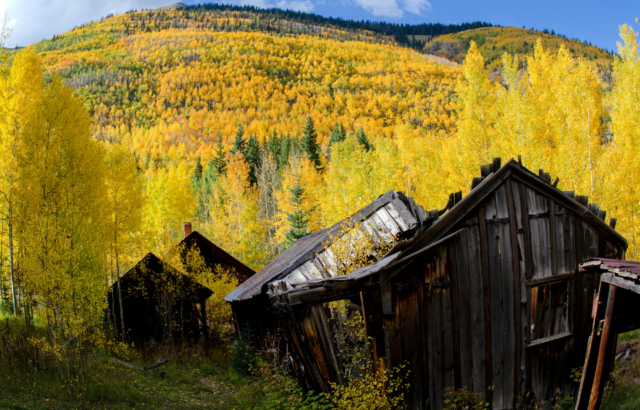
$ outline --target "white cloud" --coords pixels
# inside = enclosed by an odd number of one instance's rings
[[[295,1],[278,1],[277,6],[282,9],[287,9],[295,11],[310,12],[313,10],[314,6],[309,0],[299,1],[293,0]]]
[[[418,15],[422,14],[425,12],[431,11],[431,5],[429,1],[425,0],[404,0],[404,9],[410,13]]]
[[[403,11],[395,0],[355,0],[356,4],[363,8],[367,11],[376,16],[380,16],[394,18],[400,18],[404,15]]]
[[[97,20],[109,14],[122,13],[132,9],[151,9],[160,7],[171,3],[176,0],[79,0],[74,1],[66,0],[0,0],[0,13],[4,5],[14,21],[13,33],[9,41],[10,46],[18,45],[23,46],[35,43],[45,38],[50,38],[55,34],[61,34],[81,24]]]

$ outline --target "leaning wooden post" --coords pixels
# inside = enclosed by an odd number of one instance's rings
[[[612,327],[615,299],[616,291],[617,287],[609,285],[610,286],[604,323],[599,349],[598,359],[592,387],[588,410],[594,410],[599,409],[605,381],[603,377],[607,356],[611,353],[611,349],[608,349],[609,342],[612,338]]]

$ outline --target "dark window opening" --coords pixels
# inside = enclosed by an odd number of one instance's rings
[[[569,304],[568,281],[563,281],[539,286],[531,288],[531,341],[542,339],[564,334],[569,333],[568,308]]]

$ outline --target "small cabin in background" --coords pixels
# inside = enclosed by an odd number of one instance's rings
[[[546,172],[533,173],[512,159],[503,166],[499,158],[481,168],[481,176],[473,179],[469,195],[452,194],[445,209],[426,212],[400,193],[387,193],[349,219],[350,223],[366,223],[378,237],[395,236],[400,240],[378,260],[343,276],[333,275],[327,253],[327,229],[301,239],[225,298],[239,316],[269,317],[283,331],[294,358],[294,371],[306,388],[328,393],[331,383],[343,383],[343,365],[338,358],[341,340],[336,340],[344,315],[337,317],[329,304],[338,301],[363,315],[369,355],[375,370],[394,369],[404,364],[410,387],[404,398],[407,408],[437,410],[445,408],[445,389],[464,389],[479,394],[495,409],[513,409],[520,398],[527,395],[542,404],[560,393],[564,397],[578,393],[571,377],[572,370],[583,365],[592,326],[593,299],[600,285],[600,274],[578,267],[587,258],[624,259],[628,241],[614,230],[615,220],[605,224],[606,213],[583,197],[559,190]],[[386,205],[393,204],[394,214]]]
[[[206,329],[206,301],[213,292],[177,270],[150,252],[140,261],[120,278],[121,292],[118,288],[118,282],[114,282],[108,295],[109,312],[119,334],[123,331],[120,319],[120,305],[119,294],[122,298],[122,308],[124,312],[124,325],[127,338],[141,344],[152,340],[158,342],[171,339],[176,341],[189,340],[199,337],[202,331]]]
[[[192,340],[208,333],[206,301],[213,293],[212,291],[150,252],[120,278],[123,311],[124,311],[124,329],[128,338],[140,344],[153,340],[159,342],[170,338],[175,341]],[[186,263],[188,251],[196,251],[209,269],[215,272],[215,266],[219,265],[226,269],[242,283],[254,274],[252,270],[214,244],[197,231],[192,231],[192,224],[186,221],[183,225],[184,238],[173,248],[181,253],[182,262]],[[117,280],[111,287],[108,297],[108,313],[119,334],[123,331],[120,316],[120,305],[118,283]]]

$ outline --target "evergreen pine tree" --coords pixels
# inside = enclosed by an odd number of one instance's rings
[[[274,129],[271,135],[266,143],[266,151],[276,160],[278,160],[280,152],[281,144],[281,137],[278,137]]]
[[[298,179],[293,187],[289,189],[290,195],[289,200],[293,209],[291,213],[287,213],[286,217],[289,224],[289,228],[285,235],[284,247],[286,248],[292,244],[297,240],[310,234],[309,227],[310,216],[314,209],[306,210],[303,207],[303,203],[306,198],[306,194]]]
[[[202,157],[198,156],[196,162],[193,175],[194,182],[200,182],[203,172],[203,167],[201,162],[201,158]]]
[[[372,144],[369,141],[365,133],[363,128],[362,128],[356,132],[356,139],[358,143],[362,145],[365,150],[368,151],[372,150],[373,148]]]
[[[309,115],[307,121],[303,129],[303,135],[301,141],[301,147],[304,152],[307,156],[309,160],[313,162],[317,170],[322,167],[322,162],[320,156],[320,150],[319,146],[317,142],[317,133],[315,129],[313,121]]]
[[[287,164],[289,157],[291,145],[291,138],[287,135],[282,137],[280,143],[280,148],[278,154],[278,169],[281,169]]]
[[[226,172],[226,154],[223,149],[222,139],[222,135],[223,134],[219,133],[215,151],[213,157],[209,163],[209,167],[211,170],[215,170],[215,176],[218,177],[224,175]]]
[[[249,139],[245,151],[245,160],[250,166],[249,178],[249,182],[253,185],[257,183],[256,171],[259,164],[260,158],[260,145],[256,136],[252,135]]]
[[[327,151],[327,157],[330,158],[331,146],[332,144],[344,141],[346,137],[346,132],[342,124],[336,121],[333,129],[330,135],[329,144]]]
[[[236,154],[236,153],[240,152],[244,154],[245,152],[246,141],[244,138],[244,131],[242,125],[240,124],[236,133],[235,138],[233,145],[232,154]]]

